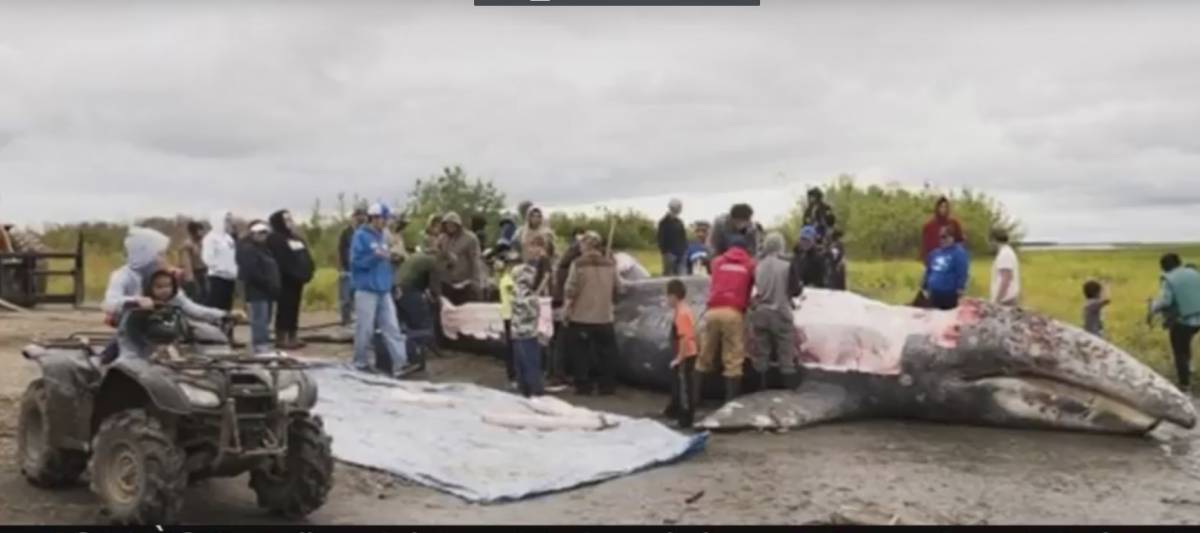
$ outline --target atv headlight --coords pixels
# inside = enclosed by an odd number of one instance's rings
[[[282,403],[290,403],[294,402],[299,398],[300,390],[300,383],[294,383],[281,389],[277,394],[278,401]]]
[[[219,406],[220,400],[217,394],[211,391],[204,389],[185,383],[179,383],[180,389],[194,406],[210,408]]]

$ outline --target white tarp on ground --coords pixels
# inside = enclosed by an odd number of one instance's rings
[[[682,435],[655,421],[603,414],[605,421],[616,421],[616,426],[598,430],[574,429],[512,429],[484,421],[485,414],[503,417],[534,415],[529,402],[522,397],[472,384],[399,381],[356,372],[341,366],[319,366],[308,371],[318,384],[320,398],[316,408],[333,440],[333,455],[344,462],[386,471],[478,503],[510,501],[609,479],[683,457],[704,447],[708,434]]]

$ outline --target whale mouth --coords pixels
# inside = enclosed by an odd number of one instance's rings
[[[1092,422],[1119,420],[1121,424],[1151,430],[1164,420],[1188,429],[1196,426],[1196,414],[1190,409],[1179,408],[1170,404],[1148,407],[1141,402],[1132,401],[1127,395],[1104,390],[1097,387],[1042,374],[1028,373],[1006,374],[999,373],[974,377],[964,380],[970,383],[989,386],[998,391],[1005,391],[1005,405],[1012,410],[1027,410],[1036,404],[1044,405],[1057,404],[1063,406],[1053,414],[1060,418],[1074,417]],[[1037,416],[1042,417],[1052,416],[1041,410]],[[1019,397],[1020,407],[1013,406]],[[1173,394],[1180,394],[1172,389]]]

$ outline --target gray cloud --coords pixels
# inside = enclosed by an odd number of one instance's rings
[[[1178,2],[904,2],[772,2],[746,9],[473,8],[467,0],[327,2],[52,2],[6,3],[0,26],[0,216],[24,223],[208,211],[223,206],[261,214],[283,205],[299,209],[342,192],[392,201],[402,197],[414,181],[454,162],[495,181],[515,196],[561,205],[682,193],[707,195],[815,183],[845,171],[912,186],[969,187],[993,193],[1040,238],[1083,240],[1167,238],[1176,224],[1155,213],[1182,213],[1199,206],[1200,143],[1190,130],[1200,117],[1199,35],[1200,5]]]

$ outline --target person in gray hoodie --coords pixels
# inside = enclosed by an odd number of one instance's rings
[[[210,219],[210,230],[202,240],[201,251],[202,262],[208,267],[208,306],[228,311],[232,309],[238,274],[236,255],[237,248],[235,239],[236,227],[233,215],[229,210],[215,212]]]
[[[796,377],[795,328],[793,322],[793,299],[801,295],[803,288],[796,270],[792,268],[789,259],[784,256],[785,244],[784,237],[779,232],[773,232],[766,236],[763,246],[763,256],[757,264],[755,274],[755,291],[750,312],[750,322],[753,334],[754,366],[759,378],[759,388],[767,389],[767,373],[773,355],[777,360],[785,387],[791,388],[797,385]]]
[[[125,240],[126,264],[111,273],[101,308],[108,316],[109,324],[115,326],[120,324],[125,311],[132,308],[153,309],[155,301],[144,295],[145,280],[156,271],[168,268],[166,253],[170,239],[154,229],[139,227],[131,227]],[[239,313],[208,307],[195,303],[180,290],[167,303],[178,307],[189,317],[214,323],[226,317],[240,317]],[[110,360],[116,357],[118,350],[117,338],[104,351],[103,360]]]

